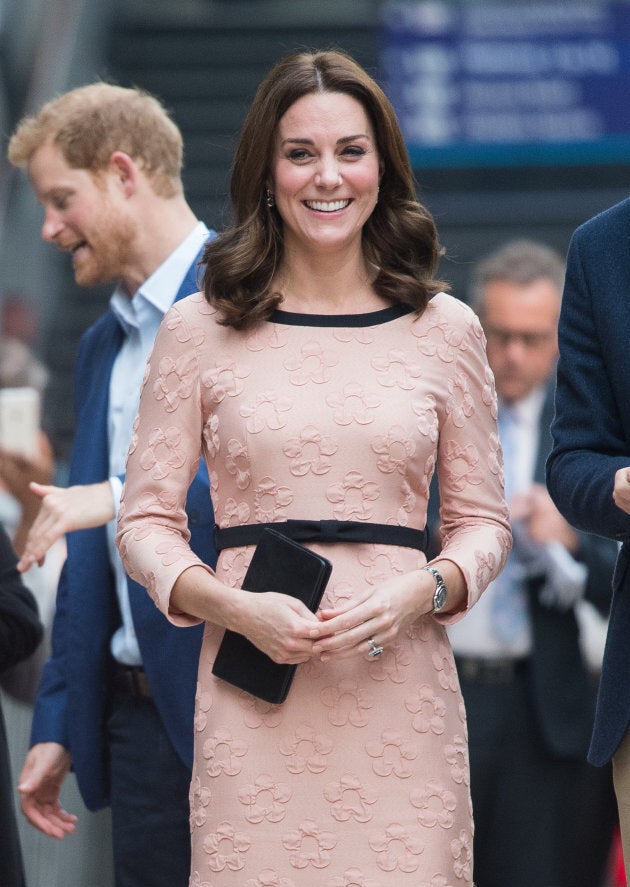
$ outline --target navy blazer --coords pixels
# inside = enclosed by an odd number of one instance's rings
[[[81,793],[87,807],[95,811],[109,803],[108,754],[105,726],[113,666],[110,650],[111,636],[121,622],[105,526],[67,534],[67,558],[60,578],[53,629],[51,658],[46,662],[35,705],[30,743],[55,741],[69,748]],[[143,588],[128,578],[131,611],[144,666],[160,716],[173,745],[186,765],[192,767],[193,745],[193,721],[198,662],[203,627],[176,628],[165,619]],[[69,478],[69,485],[99,483],[109,478],[108,412],[110,379],[114,360],[123,343],[123,332],[111,309],[81,337],[75,371],[76,428]],[[188,492],[187,508],[192,548],[204,562],[214,567],[216,560],[212,539],[214,521],[207,472],[203,463]],[[197,273],[199,254],[177,293],[176,300],[198,290]]]
[[[546,606],[540,602],[540,590],[545,577],[534,578],[527,582],[533,641],[531,665],[532,699],[542,737],[550,753],[564,759],[584,759],[587,752],[594,714],[591,681],[580,645],[580,630],[573,607],[566,610]],[[586,567],[587,575],[584,598],[606,616],[610,608],[611,584],[616,555],[616,546],[611,541],[580,531],[577,557]],[[550,427],[553,417],[554,391],[549,385],[540,418],[538,450],[534,470],[534,482],[543,484],[545,480],[545,462],[552,445]]]
[[[610,618],[589,758],[592,763],[602,765],[612,758],[630,722],[630,576],[629,569],[630,517],[615,505],[612,496],[615,472],[630,465],[630,200],[625,200],[579,227],[571,239],[559,329],[560,357],[557,374],[556,411],[552,426],[553,448],[547,463],[547,481],[550,494],[567,520],[575,526],[622,543],[615,571]]]

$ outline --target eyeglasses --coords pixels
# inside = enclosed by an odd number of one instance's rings
[[[555,336],[555,330],[542,331],[538,332],[520,332],[507,330],[487,325],[484,325],[484,332],[489,343],[498,348],[507,348],[512,342],[520,342],[526,350],[534,350],[542,347],[548,344]]]

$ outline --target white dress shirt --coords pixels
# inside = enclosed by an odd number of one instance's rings
[[[120,286],[115,289],[109,304],[126,334],[124,342],[115,360],[110,381],[108,426],[110,462],[110,482],[117,517],[107,525],[110,555],[122,618],[122,625],[112,637],[111,650],[115,659],[127,665],[141,665],[141,657],[130,609],[126,575],[115,545],[116,523],[122,488],[120,475],[124,475],[127,453],[138,408],[141,385],[147,361],[164,314],[170,308],[191,265],[208,236],[209,231],[203,222],[199,222],[188,236],[157,270],[143,283],[131,300]]]

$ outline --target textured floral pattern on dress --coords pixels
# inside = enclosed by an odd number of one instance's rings
[[[343,726],[349,724],[359,727],[364,726],[368,723],[367,711],[372,708],[374,703],[371,695],[352,681],[344,680],[338,685],[325,688],[321,692],[322,703],[329,709],[328,718],[330,723],[336,726]]]
[[[419,857],[424,851],[424,844],[418,835],[403,827],[398,823],[392,823],[388,828],[379,834],[370,837],[369,842],[371,848],[375,851],[377,864],[385,872],[399,871],[405,873],[417,872],[420,862]]]
[[[246,835],[237,832],[229,822],[222,822],[216,832],[208,834],[203,841],[203,848],[208,857],[207,862],[208,867],[214,872],[222,872],[226,869],[233,871],[240,871],[245,864],[244,855],[250,848],[251,842]]]
[[[215,887],[214,883],[207,880],[201,876],[199,872],[195,870],[192,872],[190,882],[190,887]]]
[[[319,342],[311,340],[303,345],[298,356],[291,357],[284,362],[284,366],[289,372],[289,380],[293,385],[302,386],[306,385],[310,382],[317,384],[323,384],[331,379],[331,370],[339,363],[339,357],[336,351],[323,348]]]
[[[212,794],[210,790],[202,784],[199,778],[195,777],[192,781],[190,789],[190,811],[191,827],[202,827],[207,823],[208,808],[211,800]]]
[[[165,401],[165,412],[171,413],[177,410],[182,400],[189,399],[194,390],[194,384],[191,371],[194,361],[194,355],[185,355],[176,360],[166,357],[159,361],[158,368],[159,375],[153,387],[153,393],[157,402]]]
[[[373,514],[374,509],[371,503],[378,499],[380,494],[378,484],[368,481],[359,471],[351,471],[346,474],[341,482],[327,487],[327,499],[335,505],[333,511],[334,517],[338,520],[370,520]]]
[[[387,388],[396,387],[406,391],[414,390],[417,379],[421,377],[422,373],[421,365],[415,360],[411,360],[402,350],[390,350],[385,357],[377,357],[372,360],[372,365],[376,372],[376,377],[379,384]]]
[[[301,869],[311,866],[316,869],[322,869],[329,865],[331,860],[331,852],[338,842],[334,832],[323,829],[315,822],[311,820],[305,820],[298,828],[285,833],[282,840],[283,845],[290,853],[290,864],[296,868]]]
[[[381,887],[381,882],[365,875],[360,869],[354,867],[346,870],[342,875],[334,877],[331,881],[327,883],[326,887]]]
[[[281,707],[255,697],[248,693],[242,692],[239,696],[239,702],[243,712],[243,722],[248,728],[253,729],[261,727],[275,728],[282,722],[282,711]]]
[[[292,735],[285,735],[279,745],[279,752],[286,757],[286,767],[289,772],[297,775],[308,771],[314,774],[322,773],[328,768],[330,754],[334,751],[335,745],[331,737],[325,734],[317,733],[309,724],[300,724]]]
[[[148,445],[141,455],[140,464],[144,470],[150,472],[152,480],[159,481],[165,479],[172,471],[184,466],[186,462],[186,455],[181,447],[182,439],[180,429],[173,425],[163,430],[158,428],[151,433],[148,440]]]
[[[291,398],[280,396],[273,391],[266,390],[257,395],[254,401],[243,405],[240,409],[240,414],[246,421],[246,429],[251,434],[260,433],[266,429],[275,430],[285,427],[288,421],[287,412],[291,410],[293,402]]]
[[[212,707],[212,694],[199,683],[197,685],[195,704],[194,728],[198,732],[204,731],[208,723],[208,713]]]
[[[221,364],[217,363],[201,375],[201,383],[203,387],[209,389],[211,393],[211,400],[216,403],[220,403],[225,397],[237,397],[243,392],[245,381],[251,372],[251,368],[235,361],[227,360]]]
[[[215,310],[199,295],[180,301],[166,316],[147,369],[139,419],[136,423],[121,513],[120,549],[133,576],[143,583],[168,620],[187,626],[191,617],[170,610],[170,590],[183,570],[198,563],[188,548],[184,490],[201,450],[207,466],[216,519],[220,526],[298,519],[356,520],[423,529],[432,474],[440,476],[445,555],[463,571],[471,607],[505,560],[510,547],[508,516],[502,493],[502,458],[496,427],[496,396],[478,321],[467,306],[445,295],[434,296],[422,316],[381,313],[354,326],[266,323],[243,333],[218,324]],[[225,628],[209,621],[205,626],[195,705],[195,760],[191,787],[192,887],[472,887],[472,824],[465,712],[443,623],[463,617],[459,614],[411,619],[378,658],[369,659],[364,641],[354,657],[300,663],[286,702],[273,706],[212,676],[212,665]],[[347,544],[307,543],[334,564],[322,606],[342,609],[394,576],[423,568],[427,558],[415,549],[372,542]],[[221,551],[215,573],[229,588],[241,588],[254,547],[244,546]]]
[[[288,785],[283,783],[277,783],[269,776],[265,774],[258,777],[255,783],[241,787],[238,792],[238,799],[247,809],[245,816],[248,822],[255,824],[266,820],[270,822],[279,822],[285,818],[286,812],[286,806],[291,796],[291,791]]]
[[[283,452],[290,460],[290,467],[291,473],[299,477],[311,472],[315,475],[324,475],[330,471],[333,463],[331,458],[337,450],[337,446],[330,437],[325,437],[313,426],[306,426],[298,437],[290,439],[283,447]]]
[[[450,772],[455,783],[461,783],[469,785],[469,771],[467,747],[463,736],[456,736],[453,743],[446,745],[444,749],[444,753],[446,760],[450,766]]]
[[[418,820],[421,825],[428,828],[439,826],[444,829],[450,829],[454,822],[454,813],[457,807],[457,800],[455,794],[436,780],[430,780],[423,789],[416,788],[410,794],[410,800],[413,806],[418,809]]]
[[[271,477],[262,477],[255,491],[255,513],[257,521],[262,523],[285,520],[287,516],[287,507],[291,505],[294,495],[289,487],[281,486]]]
[[[217,729],[212,736],[205,739],[202,748],[202,756],[205,761],[205,772],[212,777],[217,777],[221,775],[234,776],[240,774],[242,767],[241,759],[247,754],[248,746],[246,742],[236,739],[225,730]]]
[[[397,472],[402,475],[406,474],[409,460],[415,452],[416,448],[415,444],[402,426],[392,426],[386,436],[380,435],[375,438],[372,443],[372,448],[379,457],[376,464],[379,470],[387,474]]]
[[[409,669],[413,664],[413,657],[407,647],[401,644],[396,644],[387,647],[381,655],[373,659],[368,665],[370,677],[376,681],[390,681],[396,684],[402,684],[408,679]]]
[[[446,443],[446,469],[450,476],[450,484],[455,491],[462,491],[469,485],[478,486],[484,484],[484,475],[480,465],[479,451],[473,444],[463,445],[451,439]]]
[[[414,729],[420,733],[430,732],[436,735],[440,735],[445,732],[446,724],[445,717],[447,709],[444,699],[436,695],[432,687],[428,684],[424,684],[405,700],[405,706],[408,711],[413,714],[412,725]]]
[[[340,426],[347,426],[354,422],[360,425],[365,425],[373,423],[376,417],[376,410],[381,404],[380,398],[366,393],[363,387],[357,383],[353,382],[346,384],[340,392],[326,396],[326,404],[333,409],[333,420]]]
[[[297,887],[296,883],[290,878],[278,875],[277,872],[271,869],[264,869],[256,879],[248,879],[245,883],[244,887]]]
[[[454,867],[455,875],[459,878],[469,881],[472,875],[472,861],[473,857],[472,850],[472,835],[469,834],[462,830],[457,838],[451,842],[451,848],[455,862]]]
[[[324,789],[324,798],[331,803],[331,814],[338,822],[346,822],[351,819],[358,822],[369,822],[373,817],[372,805],[376,804],[379,794],[372,788],[368,786],[353,774],[344,774],[339,782],[330,782]]]
[[[415,760],[418,754],[417,746],[412,742],[404,738],[399,731],[391,729],[383,732],[379,739],[366,743],[367,754],[373,759],[372,766],[375,774],[382,777],[387,777],[393,775],[401,779],[406,779],[413,775],[413,771],[409,763]]]

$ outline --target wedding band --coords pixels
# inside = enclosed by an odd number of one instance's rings
[[[384,649],[382,646],[377,645],[373,638],[368,638],[367,641],[370,647],[370,650],[368,654],[371,657],[375,657],[380,656]]]

